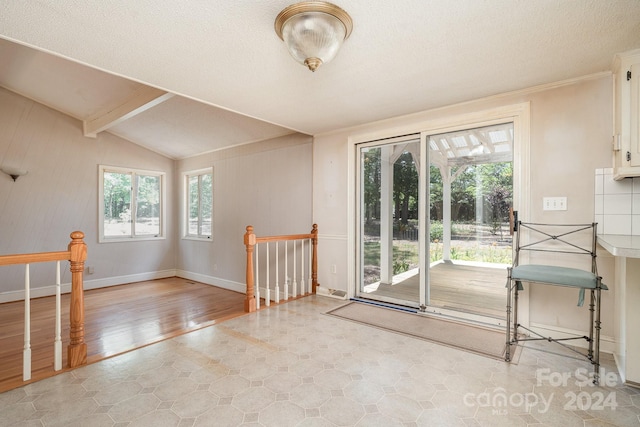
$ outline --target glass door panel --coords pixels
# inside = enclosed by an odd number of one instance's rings
[[[509,212],[512,205],[513,185],[513,123],[507,123],[428,136],[430,162],[429,169],[429,288],[427,306],[436,311],[443,309],[496,318],[504,317],[506,267],[511,264],[512,254],[511,237],[509,227]]]
[[[360,188],[358,247],[360,263],[360,275],[358,296],[416,307],[420,306],[419,231],[418,211],[419,207],[419,182],[418,178],[420,147],[419,140],[414,138],[380,144],[370,144],[359,147],[359,190]]]

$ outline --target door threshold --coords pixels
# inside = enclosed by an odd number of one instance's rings
[[[413,313],[417,313],[419,310],[415,308],[391,303],[384,302],[363,298],[358,297],[354,297],[349,300],[356,302],[359,302],[368,304],[373,305],[389,308],[398,310]]]

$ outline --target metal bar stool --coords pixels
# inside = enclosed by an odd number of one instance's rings
[[[596,255],[597,223],[585,224],[546,224],[517,221],[513,230],[517,233],[515,243],[515,258],[512,266],[508,268],[507,293],[506,349],[505,358],[507,362],[511,360],[511,346],[526,341],[544,340],[556,343],[588,359],[594,367],[594,385],[599,383],[599,371],[601,291],[608,289],[597,272]],[[573,287],[579,289],[578,307],[583,305],[585,289],[590,291],[590,316],[589,335],[555,339],[550,337],[545,337],[529,329],[518,323],[518,293],[523,289],[523,282],[533,283],[555,286]],[[590,270],[553,265],[531,264],[520,264],[520,255],[522,251],[551,252],[555,254],[553,259],[560,259],[562,254],[585,255],[591,258]],[[565,340],[585,339],[588,343],[587,354],[561,342]],[[524,245],[521,241],[522,230],[528,230],[529,242]],[[517,334],[520,329],[528,332],[529,336]]]

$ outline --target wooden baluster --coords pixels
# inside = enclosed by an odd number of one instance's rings
[[[70,269],[72,277],[71,290],[70,315],[70,343],[68,349],[68,366],[71,368],[86,364],[87,362],[87,348],[84,339],[84,311],[83,278],[84,265],[87,255],[87,247],[83,240],[85,234],[79,231],[75,231],[71,233],[71,241],[68,247],[70,254]]]
[[[274,290],[275,296],[275,302],[278,303],[280,302],[280,298],[279,277],[279,263],[278,265],[279,257],[279,243],[277,240],[275,243],[275,292]]]
[[[285,239],[284,258],[285,256],[284,281],[284,301],[288,300],[289,296],[289,287],[288,266],[288,243]]]
[[[260,273],[259,264],[259,244],[256,243],[255,248],[255,300],[256,310],[260,310],[260,279],[259,281],[260,276],[259,271]]]
[[[54,351],[54,370],[58,371],[62,369],[62,351],[61,328],[61,291],[60,268],[60,261],[56,261],[56,283],[55,306],[55,328]]]
[[[244,243],[246,247],[247,256],[246,265],[246,287],[245,312],[252,312],[256,310],[256,302],[254,296],[254,280],[253,257],[253,253],[256,242],[256,238],[252,226],[247,226],[245,235],[244,236]]]
[[[271,295],[270,283],[269,264],[269,260],[270,256],[269,251],[269,242],[266,242],[266,288],[265,305],[270,307]]]
[[[27,381],[31,379],[31,356],[30,333],[30,275],[29,264],[25,264],[25,279],[24,284],[25,288],[24,311],[24,337],[23,360],[23,381]]]
[[[318,238],[318,228],[317,224],[313,224],[311,233],[312,235],[312,256],[311,265],[312,273],[311,277],[312,285],[312,293],[316,293],[317,286],[318,286],[317,280],[318,274],[317,276],[318,264],[317,254]]]
[[[298,297],[297,288],[296,267],[297,263],[296,254],[296,248],[297,244],[295,239],[293,242],[293,274],[292,293],[294,297]]]
[[[301,241],[301,254],[300,258],[301,268],[300,290],[303,295],[306,293],[305,280],[304,270],[305,270],[304,266],[305,262],[304,255],[305,240],[303,238]]]
[[[312,265],[313,249],[312,240],[313,239],[309,238],[309,242],[308,263],[309,261],[308,268],[309,274],[307,283],[308,287],[307,293],[312,293]]]

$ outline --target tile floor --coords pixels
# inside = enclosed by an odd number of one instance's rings
[[[591,371],[587,362],[558,354],[555,347],[524,348],[518,364],[511,364],[324,315],[326,311],[345,302],[326,297],[313,296],[254,313],[0,394],[0,426],[236,426],[240,425],[271,426],[627,426],[640,425],[640,390],[620,384],[612,358],[605,354],[601,386],[594,386],[585,378]]]

